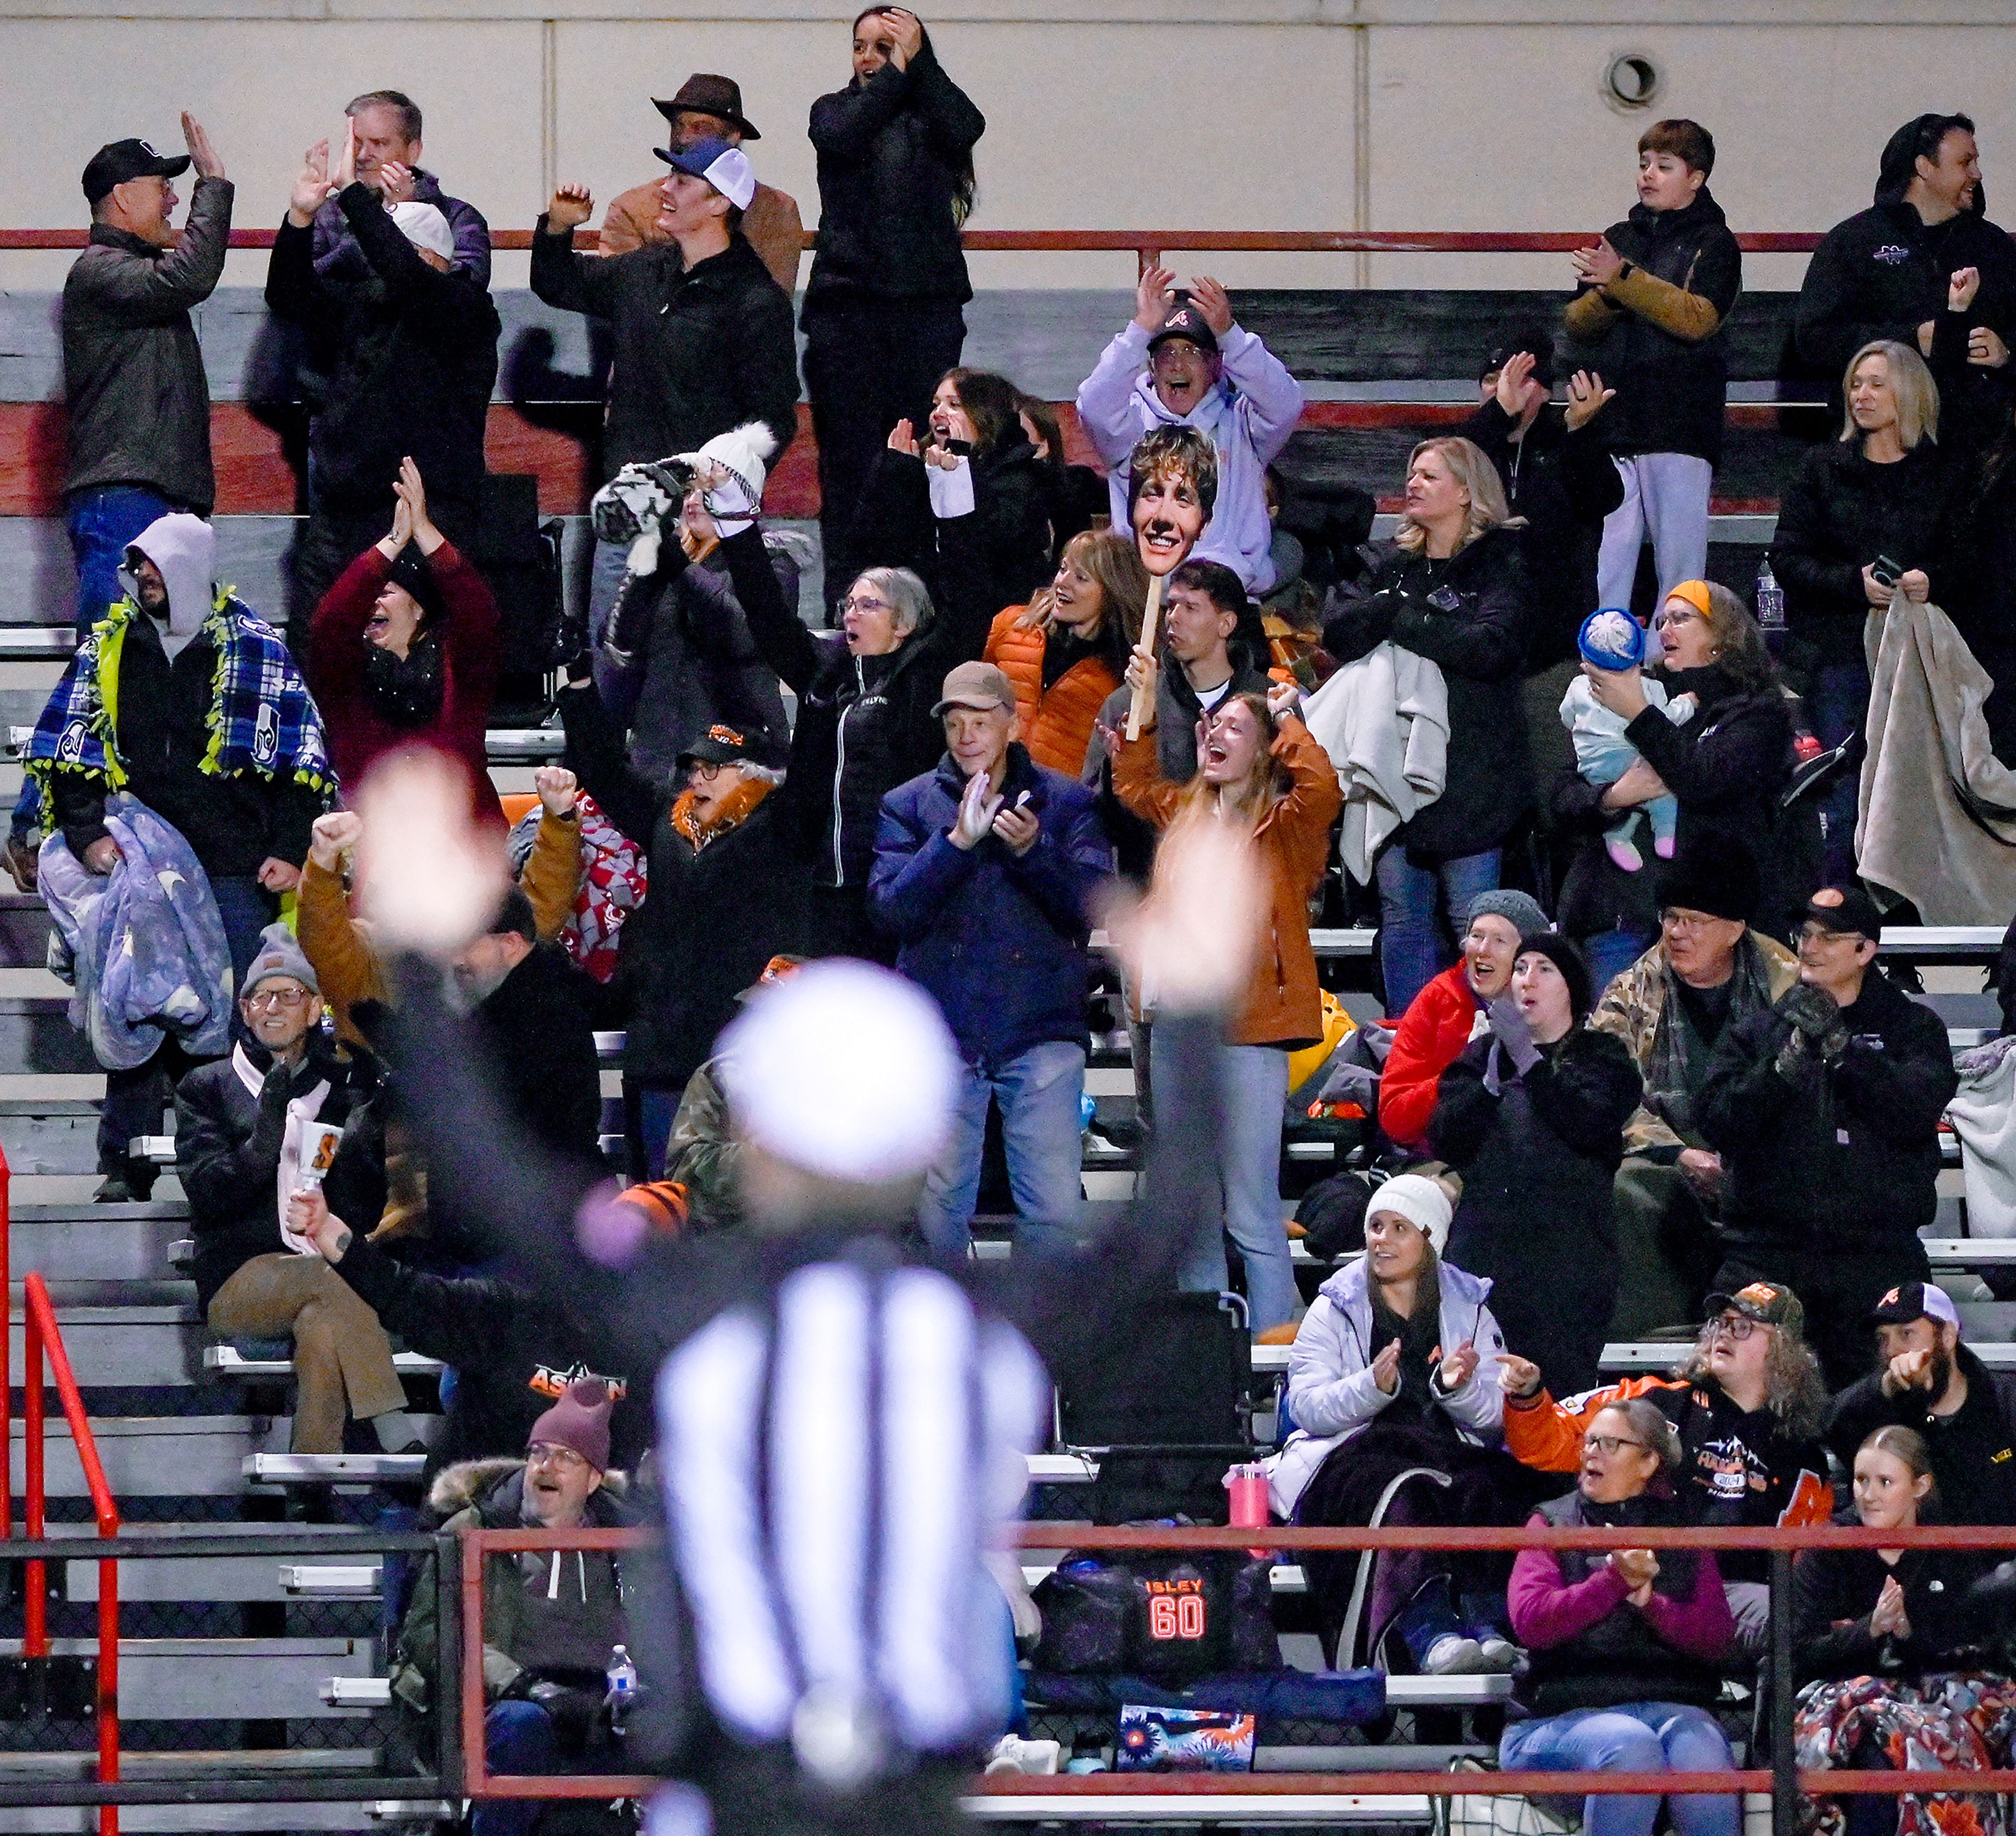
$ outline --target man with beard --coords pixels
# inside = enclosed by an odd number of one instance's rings
[[[1993,1379],[1977,1356],[1961,1344],[1959,1319],[1953,1301],[1931,1282],[1912,1281],[1889,1290],[1870,1314],[1877,1337],[1877,1369],[1834,1399],[1823,1434],[1830,1451],[1848,1468],[1867,1436],[1888,1425],[1906,1426],[1922,1436],[1929,1449],[1944,1521],[1962,1524],[2016,1525],[2016,1447]]]
[[[354,560],[315,610],[307,661],[308,673],[327,725],[330,748],[343,780],[358,783],[379,756],[398,747],[423,743],[455,757],[465,769],[478,820],[502,826],[502,812],[488,775],[485,729],[496,678],[499,610],[485,581],[432,522],[419,466],[406,456],[394,486],[395,508],[390,533]]]

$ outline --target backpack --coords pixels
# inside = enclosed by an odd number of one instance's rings
[[[1149,1550],[1129,1551],[1121,1561],[1087,1552],[1067,1553],[1032,1595],[1042,1615],[1042,1632],[1033,1663],[1036,1670],[1066,1674],[1106,1673],[1181,1683],[1211,1675],[1277,1669],[1281,1658],[1272,1616],[1271,1556],[1252,1558],[1238,1551]]]

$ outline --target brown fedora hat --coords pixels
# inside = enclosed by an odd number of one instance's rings
[[[670,122],[679,112],[689,111],[709,113],[730,123],[747,141],[762,138],[743,113],[740,85],[731,78],[717,74],[696,73],[691,75],[670,100],[654,99],[654,106]]]

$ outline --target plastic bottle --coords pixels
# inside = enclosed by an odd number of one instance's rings
[[[1222,1482],[1229,1493],[1229,1523],[1235,1527],[1265,1527],[1270,1520],[1267,1473],[1264,1466],[1256,1463],[1233,1465],[1225,1474]],[[1257,1559],[1268,1553],[1264,1548],[1252,1548],[1246,1553]]]
[[[1784,593],[1771,569],[1767,555],[1760,564],[1755,589],[1755,614],[1758,625],[1768,639],[1782,635],[1787,628]]]
[[[612,1731],[621,1734],[627,1714],[635,1699],[638,1688],[638,1672],[623,1643],[614,1645],[606,1675],[607,1690],[605,1703],[609,1710]]]

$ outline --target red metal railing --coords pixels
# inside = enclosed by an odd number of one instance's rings
[[[2016,1794],[2016,1769],[1969,1771],[1794,1770],[1790,1749],[1793,1687],[1788,1676],[1773,1680],[1775,1766],[1712,1773],[1389,1772],[992,1776],[970,1783],[971,1796],[1113,1797],[1450,1796],[1478,1795],[1669,1795],[1773,1792],[1780,1818],[1790,1814],[1793,1795]],[[2016,1544],[2016,1528],[1945,1525],[1906,1532],[1830,1526],[1802,1529],[1445,1528],[1329,1528],[1270,1527],[1264,1536],[1272,1549],[1286,1550],[1588,1549],[1758,1550],[1773,1559],[1773,1628],[1767,1663],[1773,1672],[1791,1669],[1791,1560],[1805,1549],[1862,1547],[2000,1548]],[[545,1776],[491,1774],[485,1762],[482,1596],[487,1554],[531,1550],[612,1550],[645,1547],[650,1539],[643,1530],[476,1530],[463,1533],[462,1575],[461,1729],[465,1794],[473,1799],[642,1797],[656,1791],[663,1781],[644,1775]],[[1026,1522],[1017,1526],[1019,1546],[1048,1550],[1244,1550],[1256,1536],[1251,1528],[1096,1528],[1050,1522]]]
[[[121,1525],[44,1276],[31,1271],[23,1280],[23,1408],[24,1528],[27,1539],[36,1542],[44,1536],[46,1495],[44,1360],[45,1356],[86,1481],[100,1537],[117,1537]],[[99,1564],[98,1616],[99,1659],[95,1685],[99,1782],[115,1782],[121,1775],[117,1689],[120,1625],[117,1561],[103,1558]],[[37,1558],[26,1562],[23,1655],[31,1659],[49,1657],[45,1564]],[[5,1155],[0,1152],[0,1274],[5,1274],[9,1208]],[[118,1806],[107,1804],[99,1807],[99,1836],[118,1836]],[[0,1353],[0,1380],[11,1379],[5,1355]]]

